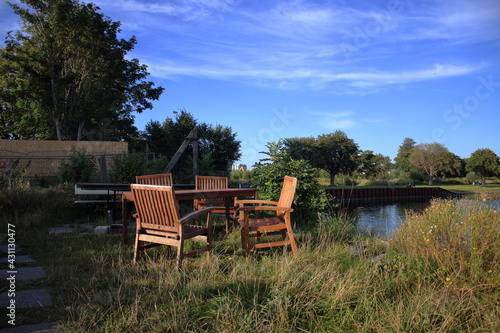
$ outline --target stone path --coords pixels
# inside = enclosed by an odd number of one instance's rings
[[[10,253],[15,255],[13,261],[9,261],[9,251],[6,239],[1,239],[0,242],[0,263],[3,267],[0,271],[0,279],[7,282],[7,291],[0,294],[0,307],[5,308],[14,307],[10,311],[15,316],[15,312],[20,309],[43,307],[50,307],[53,305],[51,296],[47,290],[43,288],[23,290],[19,290],[19,282],[39,280],[45,278],[45,272],[42,266],[36,266],[36,262],[17,245],[15,247],[15,251]],[[58,323],[54,322],[43,323],[30,325],[14,325],[0,329],[0,333],[56,333]],[[15,324],[15,317],[10,317],[8,312],[6,318],[1,319],[8,322],[13,319]]]
[[[20,247],[16,245],[15,250],[15,259],[14,266],[9,268],[8,247],[6,238],[4,238],[0,240],[0,264],[2,268],[0,271],[0,279],[7,282],[8,287],[11,280],[15,283],[12,286],[15,292],[15,296],[10,296],[9,291],[0,293],[0,307],[8,308],[13,300],[15,303],[15,309],[21,309],[43,307],[52,307],[52,298],[46,289],[42,288],[38,289],[23,290],[19,290],[16,282],[25,281],[33,281],[45,278],[45,272],[42,266],[36,266],[36,261],[22,251]],[[4,328],[0,328],[0,333],[57,333],[58,322],[49,322],[30,325],[15,326]],[[95,228],[88,224],[83,224],[76,227],[68,225],[61,225],[50,229],[49,234],[54,235],[64,234],[86,230],[91,230]],[[96,228],[95,232],[99,234],[107,234],[108,230],[104,233],[100,232]],[[9,316],[7,313],[7,318],[1,319],[9,321]]]

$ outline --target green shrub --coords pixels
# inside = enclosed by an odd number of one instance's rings
[[[281,191],[284,177],[289,176],[296,177],[298,181],[294,201],[294,214],[296,223],[303,223],[312,220],[316,220],[318,212],[322,212],[325,208],[328,201],[327,196],[325,191],[319,187],[317,180],[318,176],[318,169],[311,167],[306,160],[293,160],[280,142],[268,144],[269,152],[267,154],[271,158],[262,160],[254,166],[253,182],[260,190],[260,199],[278,201]]]
[[[60,172],[60,177],[63,182],[73,183],[76,182],[93,182],[98,180],[98,174],[97,170],[96,161],[92,155],[88,155],[84,149],[78,149],[72,148],[67,160],[61,163]]]
[[[14,189],[29,187],[29,179],[25,176],[25,172],[31,163],[30,160],[25,167],[19,167],[20,159],[14,161],[9,169],[4,172],[3,177],[0,178],[0,187],[1,187],[7,190]]]
[[[143,154],[135,153],[130,153],[125,155],[114,158],[114,165],[112,174],[111,178],[113,182],[118,183],[134,183],[136,175],[141,175],[145,174],[146,162],[144,158]]]

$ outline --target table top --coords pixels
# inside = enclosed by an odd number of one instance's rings
[[[195,190],[197,189],[182,190],[176,189],[174,184],[174,192],[177,200],[207,199],[214,198],[239,197],[248,196],[254,196],[260,191],[256,188],[235,188],[215,189],[211,189]],[[130,184],[112,183],[77,183],[75,184],[83,190],[103,190],[124,192],[125,198],[129,200],[133,198],[131,191]]]
[[[219,189],[185,190],[174,190],[175,198],[178,200],[203,199],[218,198],[234,197],[253,196],[260,191],[256,188],[227,188],[223,189]]]
[[[98,183],[82,182],[78,182],[74,184],[82,190],[97,190],[120,191],[130,191],[130,184],[122,183]],[[193,189],[195,185],[193,184],[174,184],[174,190],[183,189]]]

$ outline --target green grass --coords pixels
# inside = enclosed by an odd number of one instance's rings
[[[411,215],[391,242],[362,237],[353,232],[352,223],[345,215],[324,216],[307,229],[296,230],[300,255],[295,259],[289,251],[279,249],[254,251],[249,262],[244,259],[237,230],[226,236],[222,231],[223,221],[216,221],[217,240],[209,264],[203,256],[186,259],[180,272],[175,270],[175,261],[162,249],[148,249],[149,257],[138,266],[132,265],[132,246],[123,245],[120,236],[97,236],[90,232],[48,236],[48,229],[57,220],[41,225],[18,217],[10,220],[18,224],[17,243],[46,269],[47,278],[34,284],[19,287],[47,287],[54,298],[54,307],[33,311],[18,311],[18,324],[41,321],[55,320],[60,322],[62,332],[390,332],[494,332],[500,325],[500,247],[499,212],[480,204],[468,207],[446,201],[435,201],[429,209],[420,215]]]

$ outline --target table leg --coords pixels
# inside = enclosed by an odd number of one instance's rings
[[[125,245],[128,244],[128,213],[129,215],[128,208],[128,200],[122,197],[122,224],[123,238],[123,242]]]
[[[230,230],[230,219],[231,221],[230,212],[230,199],[232,198],[226,197],[225,200],[225,208],[226,226],[226,234],[228,234]]]

